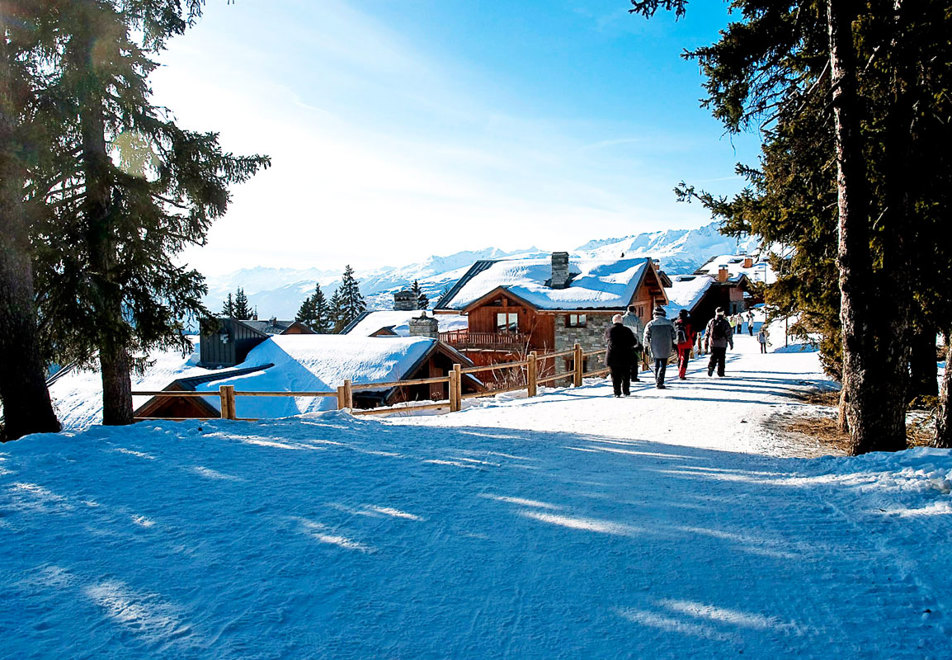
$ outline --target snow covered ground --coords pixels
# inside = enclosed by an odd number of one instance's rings
[[[505,398],[472,402],[459,414],[377,420],[330,412],[266,422],[167,422],[26,438],[0,450],[0,657],[688,657],[949,658],[952,635],[952,453],[920,449],[889,455],[811,458],[820,448],[783,437],[764,425],[807,408],[794,393],[824,383],[813,352],[758,355],[753,339],[739,336],[725,379],[708,378],[699,365],[665,391],[638,385],[629,399],[614,399],[601,379],[578,389],[548,390],[535,399]]]

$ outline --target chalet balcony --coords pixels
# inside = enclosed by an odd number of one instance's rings
[[[457,349],[474,349],[512,351],[525,349],[529,341],[529,335],[518,332],[504,332],[500,333],[486,332],[474,332],[465,329],[439,333],[439,340]]]

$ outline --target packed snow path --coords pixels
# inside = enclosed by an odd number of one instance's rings
[[[791,459],[773,455],[796,450],[764,431],[763,421],[799,406],[789,395],[800,381],[817,381],[815,357],[740,353],[723,381],[696,374],[662,392],[642,387],[632,398],[615,400],[604,382],[524,400],[481,403],[455,415],[377,421],[334,413],[270,422],[152,423],[124,429],[93,428],[79,435],[37,436],[2,446],[0,462],[0,657],[706,657],[949,657],[952,537],[952,458],[948,451],[922,450],[858,458]]]

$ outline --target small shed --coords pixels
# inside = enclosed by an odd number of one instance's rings
[[[231,367],[243,362],[251,350],[271,336],[299,334],[315,334],[307,325],[296,321],[284,321],[272,319],[266,321],[252,320],[241,320],[229,317],[219,317],[203,321],[201,325],[200,348],[200,359],[199,366],[210,368]]]

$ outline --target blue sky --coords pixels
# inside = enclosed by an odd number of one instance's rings
[[[588,240],[658,230],[701,226],[710,220],[701,207],[676,202],[671,188],[681,179],[718,193],[732,193],[743,185],[733,174],[734,162],[756,157],[757,136],[728,137],[697,101],[703,94],[697,64],[680,59],[681,50],[713,42],[729,17],[721,2],[693,3],[685,20],[661,13],[650,21],[628,14],[625,0],[487,2],[340,0],[240,0],[232,5],[213,0],[197,27],[171,43],[153,80],[157,101],[170,107],[184,127],[219,131],[225,147],[240,153],[268,153],[275,166],[234,190],[232,210],[212,229],[207,247],[187,252],[188,262],[211,274],[255,265],[332,268],[406,264],[431,255],[485,247],[571,249]]]

